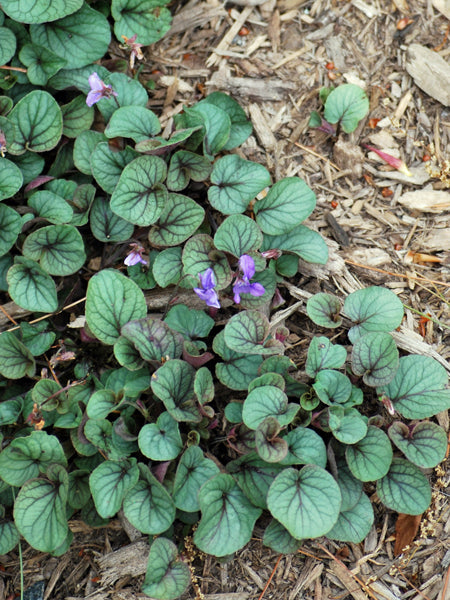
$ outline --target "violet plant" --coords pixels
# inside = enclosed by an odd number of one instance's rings
[[[436,466],[446,454],[446,433],[429,418],[450,406],[446,372],[438,362],[424,356],[400,356],[391,333],[402,322],[403,306],[394,293],[378,287],[349,294],[342,308],[340,298],[318,293],[307,304],[308,315],[319,328],[339,329],[338,344],[321,334],[311,340],[303,378],[294,370],[282,335],[271,327],[267,314],[279,301],[283,278],[297,275],[299,259],[324,264],[329,257],[323,237],[302,223],[315,210],[315,194],[301,178],[289,177],[273,183],[267,169],[232,152],[252,134],[245,112],[233,98],[217,91],[176,117],[170,138],[163,137],[158,116],[146,107],[149,95],[139,80],[124,72],[111,72],[96,62],[106,54],[112,31],[105,15],[79,0],[69,2],[38,0],[25,11],[22,2],[3,0],[0,15],[0,62],[23,70],[0,70],[0,126],[0,289],[6,312],[18,304],[24,317],[0,334],[0,555],[12,551],[21,537],[35,549],[58,556],[67,551],[73,539],[67,521],[75,514],[91,526],[104,526],[119,510],[151,543],[148,568],[142,588],[149,597],[167,600],[178,598],[190,583],[190,569],[178,554],[174,523],[198,524],[192,536],[199,550],[222,557],[238,551],[250,540],[254,525],[264,510],[271,518],[262,542],[279,553],[296,552],[304,539],[322,536],[357,543],[368,534],[375,518],[366,485],[375,481],[378,496],[388,509],[420,515],[431,501],[431,488],[422,469]],[[162,3],[143,17],[133,0],[114,0],[107,6],[118,42],[125,40],[131,59],[141,59],[142,46],[156,41],[167,29],[170,15]],[[167,294],[166,312],[158,315],[147,310],[154,289]],[[176,301],[179,289],[205,304],[197,310]],[[105,123],[103,130],[91,129],[96,111]],[[354,324],[346,334],[341,315]],[[57,31],[67,32],[64,48]],[[77,327],[69,321],[75,311]]]

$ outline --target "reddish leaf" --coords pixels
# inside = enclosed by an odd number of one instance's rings
[[[399,513],[396,524],[396,537],[394,549],[394,555],[397,556],[401,554],[404,548],[412,543],[417,534],[421,520],[422,515],[411,515]]]

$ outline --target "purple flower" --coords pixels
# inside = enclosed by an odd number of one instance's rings
[[[94,72],[89,76],[88,81],[91,89],[87,96],[86,100],[86,104],[90,107],[97,102],[103,98],[110,98],[113,96],[117,96],[117,93],[113,90],[111,85],[106,85],[100,78],[96,72]]]
[[[255,275],[255,264],[253,259],[248,255],[245,254],[240,257],[238,265],[243,277],[237,276],[234,286],[233,284],[234,301],[236,304],[240,304],[240,294],[249,293],[254,296],[262,296],[265,292],[265,288],[258,282],[250,283],[250,279]]]
[[[123,35],[121,36],[124,40],[124,45],[120,45],[120,48],[125,49],[131,49],[130,58],[130,68],[133,69],[135,61],[135,59],[142,60],[144,57],[141,48],[144,45],[136,42],[137,34],[134,34],[130,39]]]
[[[214,288],[216,284],[213,268],[209,268],[202,274],[198,274],[201,284],[202,288],[194,288],[194,291],[200,299],[206,302],[207,306],[215,307],[220,309],[220,305],[217,293]]]
[[[128,266],[133,266],[140,263],[147,266],[148,262],[142,257],[142,253],[146,250],[139,244],[133,243],[129,245],[132,249],[125,259],[124,264]]]

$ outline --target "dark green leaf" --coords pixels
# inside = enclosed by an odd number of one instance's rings
[[[342,324],[342,319],[339,314],[341,309],[341,305],[339,299],[331,294],[319,293],[310,298],[307,303],[307,313],[310,319],[316,324],[323,327],[332,328],[336,328]]]
[[[39,312],[54,312],[57,308],[58,304],[55,281],[34,261],[21,257],[16,257],[16,263],[9,270],[7,274],[8,288],[8,292],[15,303],[27,310]]]
[[[130,31],[137,35],[137,42],[146,45],[152,44],[162,38],[165,33],[169,30],[171,23],[171,12],[165,7],[169,0],[112,0],[111,5],[111,12],[115,22],[114,27],[114,32],[118,40],[122,42],[122,36],[132,37]]]
[[[388,434],[393,443],[400,449],[409,461],[418,466],[424,468],[431,468],[437,466],[445,457],[447,449],[447,436],[445,431],[441,427],[434,423],[428,422],[423,422],[416,424],[412,430],[406,425],[400,421],[396,421],[389,427]]]
[[[393,378],[399,366],[399,354],[394,339],[387,333],[382,333],[372,332],[361,336],[354,343],[351,360],[352,362],[352,369],[355,374],[363,377],[364,382],[368,385],[375,387],[389,383]]]
[[[327,533],[327,537],[330,539],[357,544],[363,541],[368,534],[372,526],[374,519],[374,515],[372,505],[366,494],[362,493],[359,498],[356,504],[349,510],[340,512],[337,522],[331,530]]]
[[[390,441],[386,434],[378,428],[373,426],[369,426],[365,437],[355,444],[347,447],[345,455],[349,467],[353,475],[358,479],[362,481],[375,481],[387,474],[392,461],[393,453]]]
[[[43,23],[47,21],[54,21],[72,13],[78,10],[83,4],[82,0],[35,0],[32,4],[27,0],[2,0],[2,8],[10,18],[23,23]]]
[[[161,126],[157,116],[150,110],[142,106],[125,106],[116,110],[113,114],[105,130],[105,135],[109,138],[119,137],[130,138],[137,142],[145,140],[159,133],[161,129]]]
[[[129,490],[135,486],[139,477],[139,471],[135,458],[122,461],[106,461],[102,463],[94,469],[89,478],[89,483],[96,508],[100,516],[106,518],[114,516],[120,508],[123,500]]]
[[[239,214],[235,214],[226,218],[217,230],[214,239],[214,243],[217,249],[229,253],[238,258],[243,255],[258,249],[261,245],[263,240],[263,236],[257,224],[253,220],[246,216]]]
[[[159,537],[153,541],[150,551],[147,570],[144,582],[142,586],[142,591],[147,595],[152,597],[156,600],[175,600],[180,597],[187,588],[190,582],[190,573],[189,566],[185,563],[179,560],[176,546],[170,541],[164,538]]]
[[[431,501],[431,489],[427,479],[423,474],[418,467],[403,459],[398,458],[394,458],[388,473],[378,482],[376,490],[380,499],[387,507],[400,513],[415,515],[420,515],[427,509]]]
[[[144,455],[152,460],[161,461],[172,460],[178,456],[183,447],[178,424],[168,412],[163,412],[158,418],[156,423],[150,423],[143,426],[139,432],[138,442],[140,450]]]
[[[123,336],[131,341],[135,346],[144,360],[161,362],[162,359],[175,359],[181,356],[183,348],[183,338],[181,334],[170,329],[167,324],[160,320],[151,317],[148,317],[128,322],[122,328],[121,332]]]
[[[343,366],[347,356],[347,352],[344,346],[332,344],[328,338],[321,336],[317,336],[312,339],[308,349],[307,359],[305,369],[309,377],[314,377],[321,371],[325,369],[337,369]]]
[[[134,228],[133,224],[123,219],[112,212],[110,206],[109,199],[97,197],[93,202],[90,213],[90,224],[91,230],[95,238],[102,242],[120,242],[125,241],[131,238],[133,234]]]
[[[157,225],[152,228],[149,233],[149,240],[153,246],[175,246],[180,244],[194,234],[203,221],[206,212],[195,201],[188,197],[183,195],[170,192],[159,217]]]
[[[52,225],[38,229],[27,237],[24,243],[22,250],[25,257],[40,262],[41,267],[51,275],[71,275],[80,269],[83,265],[86,258],[82,236],[76,228],[70,225]]]
[[[219,469],[213,461],[204,457],[202,450],[197,446],[189,446],[181,457],[176,471],[173,489],[173,497],[176,507],[187,512],[194,512],[200,510],[199,490],[204,483],[214,476],[219,473]]]
[[[328,259],[328,248],[323,238],[316,232],[303,225],[298,225],[290,231],[282,235],[273,236],[265,234],[263,244],[260,250],[263,251],[275,248],[294,253],[307,262],[325,264]]]
[[[35,372],[35,361],[30,351],[17,338],[12,332],[4,332],[0,334],[0,374],[9,379],[20,379],[26,375],[32,377]]]
[[[66,66],[66,60],[62,58],[47,48],[36,44],[27,44],[20,50],[19,57],[20,61],[27,67],[27,76],[32,84],[40,86],[46,86],[48,79],[57,73],[61,69]]]
[[[102,189],[109,194],[113,193],[125,167],[135,159],[138,154],[128,147],[121,151],[115,151],[110,148],[107,142],[100,142],[95,145],[90,158],[90,166],[95,180]]]

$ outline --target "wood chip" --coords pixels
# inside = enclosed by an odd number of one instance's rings
[[[420,244],[420,249],[432,252],[450,249],[450,228],[446,227],[441,229],[434,229],[427,234],[424,238],[417,241],[418,244]]]
[[[277,101],[285,99],[290,91],[296,89],[296,83],[291,81],[286,81],[276,78],[255,79],[247,77],[234,77],[230,75],[230,70],[226,66],[214,72],[211,78],[206,85],[226,90],[233,95],[235,94],[243,98],[258,101]]]
[[[140,541],[126,546],[99,558],[98,563],[101,573],[101,577],[102,585],[108,585],[112,584],[119,579],[127,575],[134,577],[140,576],[146,572],[149,552],[150,549],[148,543],[143,541]]]
[[[447,18],[450,19],[450,0],[432,0],[432,5]]]
[[[365,248],[359,247],[361,248],[355,248],[346,252],[346,257],[355,262],[369,266],[378,267],[391,263],[391,258],[389,254],[380,248],[374,247]]]
[[[417,86],[430,96],[438,101],[445,106],[450,106],[450,65],[436,52],[418,44],[411,44],[408,48],[406,55],[406,70],[413,79]]]
[[[361,588],[355,578],[351,576],[350,572],[343,567],[339,563],[334,562],[329,566],[332,572],[340,581],[355,600],[367,600],[367,596]]]
[[[430,189],[423,189],[404,193],[398,199],[399,203],[411,210],[417,210],[422,212],[437,213],[450,210],[450,192]]]
[[[254,103],[249,105],[249,111],[256,135],[260,143],[267,150],[272,150],[277,146],[277,141],[271,130],[269,125],[258,104]]]

